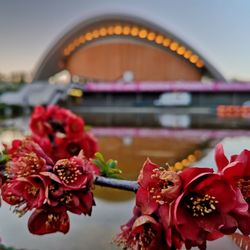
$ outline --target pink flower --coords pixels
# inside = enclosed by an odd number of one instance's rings
[[[139,188],[136,195],[136,202],[137,206],[141,209],[142,213],[147,214],[151,214],[157,209],[159,205],[161,205],[172,202],[174,200],[175,200],[180,193],[182,186],[181,178],[179,176],[176,172],[167,170],[158,166],[154,164],[148,159],[144,164],[142,169],[138,178]]]
[[[43,207],[36,209],[31,215],[28,221],[28,225],[29,231],[33,234],[40,235],[58,232],[61,232],[65,234],[68,232],[69,228],[69,218],[65,208],[63,207],[55,207],[43,206]]]

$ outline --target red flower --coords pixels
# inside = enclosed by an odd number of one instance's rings
[[[35,143],[29,139],[22,140],[24,141],[18,140],[13,140],[11,149],[7,149],[8,154],[11,158],[11,160],[7,162],[6,166],[6,170],[10,177],[25,177],[31,175],[36,174],[42,171],[45,171],[50,168],[48,165],[53,163],[51,159],[46,155],[39,145]]]
[[[154,164],[148,159],[144,164],[142,169],[138,178],[139,188],[136,195],[136,202],[137,206],[141,209],[142,213],[146,214],[150,214],[154,212],[158,207],[158,205],[162,205],[171,202],[176,199],[180,192],[182,186],[181,179],[175,171],[169,171]]]
[[[164,231],[165,241],[168,248],[166,249],[182,249],[183,243],[184,245],[184,241],[182,238],[180,234],[177,230],[174,223],[173,218],[173,211],[172,207],[173,203],[169,204],[165,204],[162,206],[160,206],[158,211],[157,212],[158,216],[159,214],[159,221],[163,227],[164,229]]]
[[[83,190],[78,190],[74,191],[66,191],[59,197],[60,203],[60,204],[65,206],[70,212],[77,214],[91,215],[92,209],[92,208],[95,204],[92,192],[88,191],[87,192]]]
[[[95,152],[97,152],[97,143],[94,137],[88,133],[84,132],[84,120],[80,117],[74,114],[70,111],[59,107],[60,106],[50,106],[45,109],[39,105],[34,111],[31,118],[30,125],[32,132],[33,132],[32,137],[46,152],[54,161],[65,158],[69,158],[78,154],[83,149],[85,157],[89,158],[93,157]]]
[[[50,185],[48,187],[47,199],[48,205],[55,207],[58,206],[62,206],[73,213],[78,214],[91,215],[92,209],[92,208],[95,204],[92,192],[86,189],[86,188],[75,190],[67,190],[60,182],[56,181],[52,181]]]
[[[65,234],[68,232],[69,228],[69,218],[65,208],[63,207],[54,207],[44,206],[40,208],[35,210],[31,215],[28,221],[28,225],[29,231],[33,234],[40,235],[58,232],[61,232]]]
[[[78,134],[78,136],[74,138],[64,137],[56,137],[55,140],[55,145],[54,149],[52,153],[53,155],[53,159],[57,160],[65,158],[69,158],[73,156],[78,155],[81,150],[83,150],[85,158],[90,158],[94,156],[94,155],[97,150],[97,143],[95,138],[86,133],[82,133],[84,134]]]
[[[47,107],[46,112],[46,119],[50,121],[52,121],[52,120],[60,124],[64,124],[69,116],[72,115],[74,115],[70,110],[62,108],[56,105],[51,105]]]
[[[66,189],[73,190],[86,188],[87,190],[92,184],[94,179],[94,175],[93,174],[92,169],[89,168],[90,165],[88,161],[80,158],[80,157],[75,156],[69,159],[62,159],[56,162],[56,163],[53,168],[53,171],[58,177]]]
[[[220,175],[212,173],[212,169],[209,174],[208,169],[203,170],[204,172],[194,176],[194,172],[196,172],[196,168],[190,168],[183,171],[180,175],[183,181],[184,190],[182,194],[176,199],[174,207],[174,222],[178,230],[186,242],[187,241],[192,242],[192,244],[201,245],[207,240],[223,236],[220,232],[228,234],[233,233],[236,229],[238,225],[237,222],[230,214],[234,209],[239,208],[243,205],[237,200],[237,194],[230,184]],[[185,179],[184,176],[192,176],[192,179]]]
[[[67,120],[66,121],[65,132],[68,137],[72,138],[77,137],[83,133],[84,131],[84,122],[81,118],[77,116],[72,114],[73,115],[68,116]]]
[[[2,196],[4,201],[11,205],[17,205],[15,210],[22,214],[26,212],[26,211],[30,209],[35,208],[42,206],[45,201],[45,196],[46,189],[49,183],[48,178],[41,176],[37,175],[33,176],[23,177],[17,178],[5,183],[2,188]]]
[[[41,106],[36,106],[31,116],[30,122],[29,125],[33,133],[42,137],[47,135],[52,132],[52,128],[47,119],[47,113],[45,108]]]
[[[162,236],[163,229],[160,223],[159,223],[152,217],[147,215],[143,215],[138,217],[135,215],[127,224],[121,227],[122,232],[118,235],[115,241],[117,245],[123,247],[123,249],[139,250],[143,249],[148,250],[153,250],[157,249],[162,250],[164,249],[164,242]]]
[[[231,161],[229,162],[224,154],[223,146],[220,144],[216,146],[215,157],[218,168],[218,169],[230,182],[233,186],[237,186],[241,191],[244,198],[249,204],[250,202],[250,151],[246,150],[243,150],[239,155],[235,155],[231,157]]]
[[[56,161],[53,156],[53,147],[51,141],[50,142],[49,138],[45,137],[41,137],[34,134],[33,134],[31,138],[31,140],[32,140],[39,145],[48,156],[52,159],[53,159],[54,163]]]
[[[238,208],[233,211],[233,215],[236,219],[239,225],[239,228],[244,234],[249,235],[250,233],[250,226],[249,228],[250,220],[250,151],[244,150],[238,155],[232,156],[230,161],[225,157],[223,148],[221,144],[216,146],[216,151],[215,157],[218,168],[220,172],[231,184],[235,190],[237,194],[237,199],[242,205]]]

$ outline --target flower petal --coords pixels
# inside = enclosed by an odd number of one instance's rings
[[[159,168],[159,166],[151,162],[150,159],[147,159],[144,164],[141,170],[138,178],[138,182],[142,187],[146,188],[151,181],[153,172],[154,169]]]
[[[140,209],[143,214],[147,214],[149,215],[156,211],[157,207],[158,209],[158,204],[154,201],[151,198],[150,194],[147,190],[143,188],[139,188],[136,194],[136,206]]]
[[[222,144],[218,144],[215,149],[215,160],[219,171],[221,171],[227,166],[229,162],[224,153],[224,150]]]

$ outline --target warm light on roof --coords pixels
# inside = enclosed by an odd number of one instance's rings
[[[124,26],[123,29],[122,33],[124,34],[122,35],[129,35],[130,33],[131,28],[128,26]]]
[[[190,50],[187,50],[184,46],[164,35],[159,33],[155,33],[154,31],[143,28],[145,27],[132,26],[128,24],[118,24],[114,25],[103,26],[83,34],[77,38],[72,41],[69,45],[63,49],[63,55],[67,57],[71,55],[77,48],[87,42],[101,37],[110,36],[115,36],[117,35],[122,36],[126,36],[135,37],[141,39],[146,39],[150,42],[169,49],[174,53],[178,55],[183,57],[193,64],[198,68],[204,67],[204,62],[195,53]]]
[[[132,27],[131,32],[132,37],[133,36],[137,36],[139,32],[139,31],[138,27]]]
[[[162,35],[157,35],[155,39],[155,42],[158,44],[162,44],[164,39],[164,36]]]
[[[147,38],[149,41],[153,41],[155,38],[156,34],[154,32],[150,32],[147,37]]]
[[[142,29],[141,31],[140,29],[139,36],[141,38],[146,38],[148,33],[146,29]]]
[[[114,28],[114,34],[118,35],[122,34],[122,26],[120,25],[116,25]]]
[[[85,39],[88,41],[92,40],[93,38],[92,34],[93,33],[89,32],[85,35]]]
[[[172,51],[176,51],[179,45],[177,42],[173,42],[170,44],[170,48]]]

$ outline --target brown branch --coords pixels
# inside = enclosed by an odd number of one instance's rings
[[[95,185],[103,186],[108,187],[124,190],[135,192],[138,190],[138,184],[136,181],[132,181],[116,179],[99,176],[98,175],[95,179]]]

